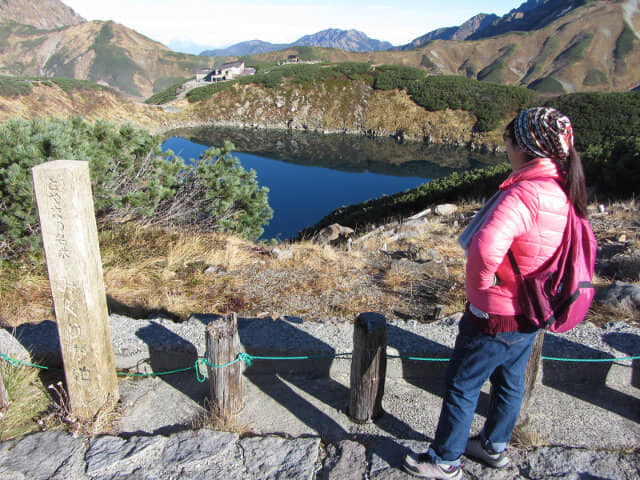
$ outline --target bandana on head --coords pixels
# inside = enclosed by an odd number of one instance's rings
[[[535,157],[546,157],[558,160],[566,160],[573,145],[573,130],[569,118],[554,108],[540,107],[522,111],[517,117],[514,130],[516,143],[521,148]]]

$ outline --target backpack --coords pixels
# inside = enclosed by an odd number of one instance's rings
[[[518,283],[518,293],[522,314],[538,327],[547,329],[553,332],[565,332],[574,327],[584,319],[592,302],[595,292],[592,282],[597,248],[597,241],[588,220],[579,216],[570,204],[567,222],[560,247],[538,270],[523,277],[510,248],[508,255]]]

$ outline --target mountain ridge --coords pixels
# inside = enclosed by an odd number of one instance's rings
[[[59,0],[2,0],[0,3],[0,22],[14,22],[19,24],[28,25],[41,29],[48,30],[87,22],[84,18],[79,15],[72,9]]]
[[[365,52],[381,50],[387,50],[393,47],[391,43],[370,38],[364,33],[354,29],[345,30],[329,28],[310,35],[306,35],[289,44],[275,44],[257,39],[238,43],[222,49],[203,50],[200,55],[204,56],[239,56],[263,53],[299,46],[311,46],[327,48],[336,48],[352,52]]]

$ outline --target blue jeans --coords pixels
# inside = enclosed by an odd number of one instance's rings
[[[480,434],[485,446],[496,452],[503,451],[506,447],[518,418],[524,392],[524,374],[537,332],[527,333],[511,332],[489,335],[481,333],[471,324],[468,311],[460,321],[459,332],[447,373],[447,386],[435,438],[428,452],[428,456],[432,462],[459,466],[461,456],[465,450],[481,387],[490,378],[494,391],[494,398],[483,429]]]

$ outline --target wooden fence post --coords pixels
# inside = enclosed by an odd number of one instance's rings
[[[384,316],[378,313],[369,312],[360,314],[357,318],[354,326],[353,345],[350,384],[350,401],[348,411],[351,420],[357,423],[365,423],[373,421],[384,413],[382,407],[382,400],[384,392],[386,369],[386,320]]]
[[[7,392],[4,385],[3,377],[1,371],[0,372],[0,412],[4,409],[9,406],[9,401]]]
[[[533,345],[531,355],[525,371],[525,390],[517,425],[522,425],[528,422],[528,408],[534,389],[540,364],[544,339],[545,330],[540,330],[537,335]]]
[[[89,420],[99,411],[115,404],[119,397],[117,377],[108,320],[108,314],[89,173],[88,163],[81,161],[59,160],[40,164],[32,169],[36,197],[48,270],[63,358],[67,386],[72,413],[82,419]]]
[[[240,361],[223,368],[208,367],[208,374],[210,381],[210,387],[213,413],[220,418],[232,418],[242,409],[243,401],[242,366]],[[236,312],[213,322],[206,327],[206,356],[209,363],[213,365],[223,365],[235,360],[240,350],[240,344],[238,332]]]
[[[523,396],[520,412],[516,425],[519,426],[526,424],[528,421],[528,408],[534,389],[541,360],[542,350],[545,330],[540,330],[537,335],[533,344],[531,353],[524,375],[525,390]],[[494,398],[494,389],[491,385],[488,404],[491,410]]]

